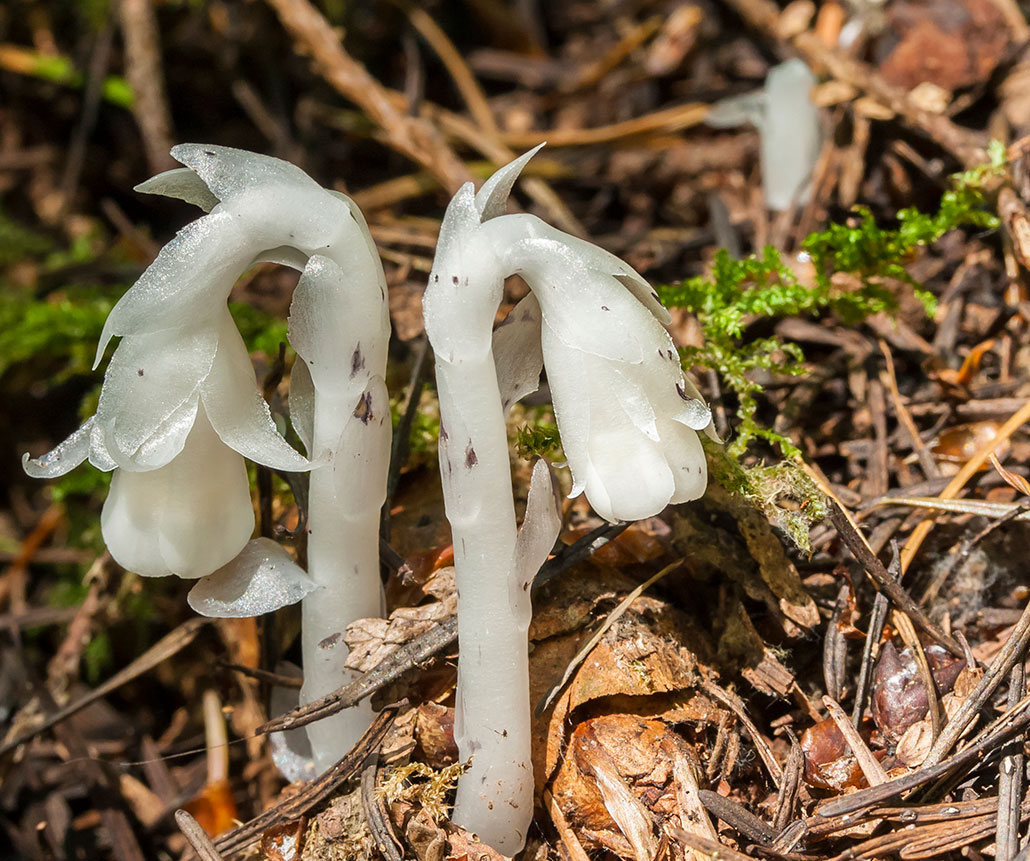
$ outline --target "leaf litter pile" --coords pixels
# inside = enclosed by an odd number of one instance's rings
[[[580,499],[565,501],[563,537],[535,583],[530,655],[537,810],[524,858],[544,859],[1025,857],[1030,809],[1024,752],[1030,721],[1025,665],[1030,647],[1030,290],[1030,142],[1030,26],[1011,0],[894,0],[881,4],[765,0],[512,3],[472,0],[417,5],[270,0],[255,3],[13,2],[0,9],[0,368],[2,463],[0,614],[0,858],[491,859],[496,853],[447,820],[459,763],[453,737],[456,591],[434,452],[439,423],[419,305],[445,201],[458,186],[546,139],[520,187],[520,204],[571,233],[589,236],[639,269],[673,309],[673,335],[714,411],[725,446],[708,448],[711,484],[705,497],[638,524],[603,524]],[[132,194],[132,185],[169,166],[168,148],[181,139],[240,146],[288,159],[352,195],[366,213],[389,277],[396,439],[381,557],[390,616],[353,625],[346,634],[360,680],[323,701],[281,714],[297,684],[295,607],[255,620],[199,620],[188,611],[183,581],[141,581],[104,554],[97,525],[103,478],[73,474],[45,489],[21,475],[17,455],[46,451],[93,408],[99,379],[88,367],[108,310],[188,216],[185,207]],[[808,193],[780,213],[764,207],[760,131],[705,123],[716,102],[757,91],[774,64],[797,56],[813,71],[821,134]],[[234,308],[274,414],[282,415],[293,356],[278,349],[295,276],[263,263],[234,287]],[[268,754],[268,732],[296,728],[369,696],[379,715],[355,750],[317,779],[285,787]],[[524,500],[532,456],[563,461],[545,390],[511,418],[513,480]],[[262,532],[302,554],[303,494],[261,468],[253,476]],[[502,313],[527,289],[511,279]]]

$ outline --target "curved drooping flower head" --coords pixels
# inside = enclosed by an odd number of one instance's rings
[[[181,230],[111,311],[97,349],[98,363],[111,337],[121,337],[106,373],[96,414],[66,441],[37,461],[25,460],[26,472],[37,477],[58,477],[86,459],[105,472],[117,468],[102,519],[103,533],[115,560],[144,575],[206,576],[230,561],[246,545],[255,525],[243,457],[286,472],[310,469],[311,463],[282,438],[257,387],[250,358],[225,304],[235,279],[256,261],[273,260],[304,270],[313,254],[341,261],[350,276],[372,284],[379,304],[385,295],[365,223],[349,199],[321,188],[298,168],[276,159],[222,147],[183,144],[171,152],[188,167],[167,172],[140,185],[142,191],[180,197],[210,212]],[[311,315],[320,316],[317,297]]]
[[[482,336],[465,337],[475,324],[456,326],[454,307],[475,320],[495,314],[505,276],[519,274],[534,291],[510,313],[519,319],[523,334],[509,339],[503,355],[498,348],[503,327],[493,335],[498,372],[532,355],[532,339],[539,337],[562,442],[574,480],[573,496],[584,491],[594,510],[608,520],[633,520],[657,514],[667,505],[700,497],[707,484],[706,461],[696,431],[711,433],[711,414],[694,385],[683,373],[676,348],[664,326],[671,319],[646,281],[627,264],[596,246],[555,229],[532,215],[502,215],[511,186],[535,149],[500,170],[475,194],[469,183],[453,199],[441,229],[440,248],[424,301],[426,327],[439,357],[452,362],[483,351]],[[538,333],[524,323],[533,317],[541,320]]]

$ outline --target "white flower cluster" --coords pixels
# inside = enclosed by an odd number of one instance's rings
[[[459,779],[453,819],[508,856],[523,848],[532,814],[527,632],[531,611],[528,587],[561,529],[557,511],[546,517],[542,476],[535,471],[536,503],[532,497],[521,532],[516,532],[504,418],[514,401],[537,388],[545,367],[561,441],[573,476],[573,495],[583,492],[597,513],[609,521],[641,519],[659,513],[669,504],[698,498],[707,486],[707,466],[698,431],[714,436],[710,411],[683,372],[678,353],[665,327],[670,316],[645,280],[624,262],[594,245],[564,233],[527,214],[504,215],[510,189],[535,149],[500,170],[476,193],[470,183],[460,189],[447,209],[423,306],[426,331],[435,351],[441,416],[440,461],[447,515],[452,528],[458,594],[459,652],[455,736],[461,758],[471,757],[470,769]],[[507,276],[519,274],[532,290],[495,332],[491,330]]]
[[[138,189],[188,200],[209,213],[181,230],[111,312],[99,343],[98,363],[112,337],[121,338],[108,367],[96,414],[56,449],[24,466],[35,477],[59,476],[85,460],[115,476],[101,517],[104,537],[115,560],[141,575],[200,578],[188,597],[196,611],[214,616],[256,615],[303,599],[303,702],[321,697],[349,681],[342,633],[350,621],[381,613],[378,544],[379,511],[385,500],[391,429],[385,374],[389,330],[385,278],[366,224],[350,199],[320,187],[296,167],[275,159],[221,147],[186,145],[172,151],[186,167],[158,175]],[[459,191],[446,211],[424,304],[425,328],[435,351],[441,412],[440,463],[458,580],[460,651],[455,739],[472,766],[459,783],[454,819],[511,856],[522,847],[533,809],[526,636],[531,616],[530,584],[558,538],[561,519],[549,466],[536,463],[523,528],[516,528],[505,420],[511,405],[537,387],[544,367],[575,493],[584,493],[596,512],[610,521],[641,519],[703,494],[708,476],[699,431],[714,437],[710,412],[683,370],[666,326],[670,317],[645,280],[623,261],[530,215],[505,215],[510,190],[534,150],[496,172],[477,194],[470,183]],[[281,435],[258,388],[248,354],[225,303],[234,282],[246,268],[266,259],[303,271],[290,310],[289,337],[299,357],[291,374],[290,417],[308,455],[295,451]],[[308,498],[308,572],[302,571],[282,548],[267,539],[249,540],[255,525],[244,458],[283,471],[311,470]],[[314,767],[323,770],[349,750],[367,724],[367,703],[306,728]],[[495,332],[493,324],[506,276],[519,274],[533,289]],[[306,774],[313,763],[278,741],[284,769],[295,776]]]
[[[593,244],[561,232],[529,214],[502,215],[511,186],[535,149],[498,171],[476,195],[470,185],[460,190],[449,207],[424,304],[427,330],[436,350],[448,361],[459,361],[490,346],[483,335],[497,310],[504,278],[518,273],[533,291],[510,315],[522,324],[524,334],[495,359],[499,375],[542,354],[561,440],[574,481],[573,496],[583,492],[596,512],[609,521],[641,519],[658,513],[669,504],[689,501],[702,495],[707,483],[706,461],[696,431],[704,431],[715,440],[711,414],[696,387],[683,372],[677,350],[665,327],[671,318],[648,283],[626,263]],[[540,365],[522,369],[523,377],[536,380]],[[523,324],[532,317],[542,320],[536,333]]]
[[[99,364],[112,337],[121,338],[108,367],[95,415],[50,453],[23,463],[28,474],[45,479],[62,475],[85,460],[115,476],[102,513],[102,534],[112,555],[123,567],[145,576],[206,577],[234,560],[249,542],[255,523],[244,458],[281,471],[307,471],[313,464],[282,438],[258,389],[250,357],[225,303],[237,277],[257,261],[276,260],[305,270],[305,280],[318,282],[326,292],[312,296],[299,289],[292,337],[300,353],[326,359],[331,368],[317,373],[326,389],[338,389],[331,364],[340,360],[333,352],[348,341],[337,331],[314,347],[307,344],[308,331],[320,320],[339,318],[339,293],[346,279],[327,254],[336,254],[353,268],[372,257],[367,229],[350,200],[321,188],[295,166],[279,160],[220,146],[182,145],[172,153],[186,168],[169,171],[138,186],[139,191],[179,197],[210,211],[181,230],[117,304],[107,319],[96,353]],[[371,349],[341,395],[357,404],[380,354],[385,367],[384,302],[375,300],[371,313],[355,314],[354,325]],[[275,570],[290,583],[279,599],[314,588],[284,552]],[[239,607],[222,606],[220,613],[241,615],[257,606],[272,610],[272,600],[260,605],[241,598]],[[357,271],[353,277],[371,279],[381,301],[385,288],[376,272]],[[298,425],[313,423],[300,404]]]

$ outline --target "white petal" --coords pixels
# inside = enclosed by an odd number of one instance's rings
[[[111,456],[107,449],[104,431],[94,423],[90,435],[90,443],[89,462],[96,468],[106,472],[112,471],[119,466]]]
[[[542,327],[542,348],[556,421],[558,425],[563,450],[572,474],[574,485],[570,497],[578,496],[586,487],[587,476],[591,473],[588,448],[589,435],[593,420],[591,400],[586,391],[589,380],[585,364],[585,353],[568,348],[545,323]]]
[[[659,443],[655,443],[641,434],[634,428],[614,426],[607,428],[598,428],[590,437],[590,459],[598,485],[587,482],[585,493],[593,506],[595,493],[603,507],[611,506],[605,519],[630,521],[643,519],[660,513],[668,504],[675,490],[674,478]]]
[[[91,438],[95,417],[90,417],[86,422],[61,443],[49,452],[36,459],[31,459],[27,453],[23,454],[22,463],[24,471],[32,478],[54,478],[65,475],[85,460],[89,454]]]
[[[371,376],[385,361],[384,349],[388,334],[383,331],[383,306],[376,288],[371,296],[331,259],[314,254],[309,261],[294,292],[289,319],[289,339],[295,350],[307,363],[316,391],[355,403]]]
[[[291,370],[288,400],[291,423],[304,445],[309,458],[313,457],[314,417],[315,390],[307,365],[303,359],[298,359]]]
[[[556,479],[547,461],[541,458],[534,464],[525,515],[516,540],[513,589],[521,591],[528,589],[553,548],[561,529],[561,510]],[[513,606],[518,606],[520,602],[513,601]]]
[[[660,427],[662,439],[662,448],[673,476],[676,489],[670,500],[671,503],[680,503],[699,498],[704,494],[707,486],[707,463],[704,451],[696,431],[675,422],[663,422]]]
[[[798,203],[805,203],[807,188],[821,149],[821,132],[818,109],[814,106],[809,95],[817,80],[802,60],[795,58],[771,68],[766,80],[767,108],[765,121],[761,129],[761,154],[763,187],[766,207],[780,211]]]
[[[661,303],[657,294],[645,279],[630,266],[615,255],[584,239],[563,232],[542,222],[533,229],[538,234],[563,243],[588,267],[602,274],[610,275],[617,281],[648,309],[657,320],[664,325],[671,323],[671,317],[668,311]],[[536,218],[533,216],[521,216],[527,218]]]
[[[116,462],[127,468],[152,468],[166,464],[179,452],[191,425],[201,381],[210,373],[217,347],[218,333],[214,327],[198,326],[191,331],[169,330],[142,336],[128,336],[119,344],[106,374],[97,409],[96,424],[102,430],[107,451]],[[135,460],[144,446],[143,463],[138,465]]]
[[[765,124],[767,99],[764,89],[725,98],[715,103],[704,119],[705,124],[717,128],[730,128],[749,123],[760,129]]]
[[[310,468],[310,462],[290,446],[280,434],[271,416],[269,408],[257,388],[254,370],[242,339],[227,310],[223,310],[217,353],[210,374],[201,386],[201,400],[215,430],[224,443],[249,459],[269,467],[286,471],[303,471]]]
[[[503,250],[504,273],[518,273],[530,284],[541,306],[544,319],[562,341],[571,347],[609,359],[627,362],[641,362],[648,342],[664,336],[664,330],[648,309],[614,277],[591,268],[564,242],[546,238],[529,238],[517,242]],[[507,216],[488,223],[484,228],[513,217]]]
[[[103,536],[113,557],[125,568],[145,576],[177,575],[186,578],[203,578],[231,560],[247,542],[255,524],[244,460],[220,441],[201,410],[182,452],[167,466],[147,472],[116,471],[101,519]]]
[[[364,215],[356,203],[348,196],[335,190],[327,189],[326,191],[332,196],[340,200],[344,203],[351,215],[364,242],[367,253],[367,258],[378,264],[380,259],[378,249],[372,236]],[[379,275],[385,287],[385,277],[381,265],[377,265]],[[357,255],[351,254],[352,258]]]
[[[176,160],[195,171],[214,195],[221,201],[226,202],[257,187],[273,185],[281,185],[318,188],[316,184],[304,171],[288,162],[272,157],[229,147],[205,144],[181,144],[172,148],[171,153]]]
[[[111,338],[131,334],[147,334],[180,327],[190,329],[216,317],[238,276],[250,263],[257,252],[242,232],[233,212],[216,211],[183,227],[159,253],[154,262],[113,308],[106,321],[98,346],[94,367],[98,365]]]
[[[569,348],[554,335],[546,321],[543,328],[543,350],[561,439],[577,488],[581,487],[595,511],[609,521],[641,519],[658,513],[666,506],[675,489],[674,480],[660,443],[648,438],[622,403],[626,393],[619,385],[620,376],[604,369],[604,361]]]
[[[317,587],[302,568],[296,564],[288,552],[273,540],[264,537],[251,540],[236,557],[220,569],[198,581],[188,595],[188,603],[198,614],[218,618],[241,618],[258,616],[298,602]]]
[[[254,264],[268,262],[289,267],[302,272],[309,259],[308,255],[288,245],[281,245],[261,252],[259,256],[254,260]]]
[[[173,468],[169,466],[147,473],[129,473],[116,469],[101,515],[102,534],[106,545],[115,560],[125,568],[143,576],[166,576],[172,574],[161,553],[158,532],[161,507],[166,497],[167,471]]]
[[[541,314],[539,305],[533,294],[529,294],[516,305],[493,333],[493,351],[497,374],[498,387],[506,416],[514,403],[539,388],[543,359],[541,344]]]
[[[361,516],[371,511],[378,511],[385,502],[392,429],[388,392],[382,377],[372,378],[354,413],[348,420],[340,437],[332,462],[334,485],[340,512],[345,516]]]
[[[607,389],[634,426],[647,437],[657,442],[659,438],[657,423],[656,408],[648,391],[636,382],[638,375],[630,372],[644,366],[624,365],[620,367],[613,363],[606,363],[602,360],[596,360],[594,364],[598,366],[590,385]],[[610,364],[606,369],[603,364]]]
[[[197,206],[209,213],[219,202],[218,198],[211,192],[201,178],[189,168],[176,168],[159,174],[134,187],[134,191],[142,193],[159,195],[179,199]]]
[[[541,143],[521,156],[510,162],[496,171],[483,185],[475,198],[475,206],[481,217],[482,222],[504,214],[506,210],[508,198],[516,181],[527,163],[546,143]]]

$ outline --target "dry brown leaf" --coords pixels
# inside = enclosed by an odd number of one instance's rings
[[[605,848],[627,859],[642,861],[656,857],[658,842],[653,826],[658,821],[681,825],[686,831],[699,829],[697,805],[689,801],[692,796],[696,799],[696,780],[690,780],[695,757],[688,743],[663,721],[614,714],[582,722],[572,733],[567,754],[555,779],[552,790],[553,796],[568,824],[587,849]],[[711,836],[702,823],[703,833]]]
[[[691,505],[671,509],[670,519],[674,547],[688,558],[691,569],[706,577],[729,577],[740,584],[749,597],[764,602],[788,636],[797,637],[820,624],[820,617],[814,601],[804,588],[799,574],[765,516],[742,499],[733,496],[714,483],[709,486],[703,499]],[[736,523],[738,535],[717,525],[718,519],[713,514],[730,515]]]
[[[359,672],[366,672],[379,664],[400,646],[420,635],[456,612],[457,602],[453,568],[445,568],[438,571],[425,587],[426,593],[438,599],[431,603],[413,607],[402,607],[391,613],[388,620],[376,618],[357,620],[349,625],[344,637],[350,651],[344,665]]]

